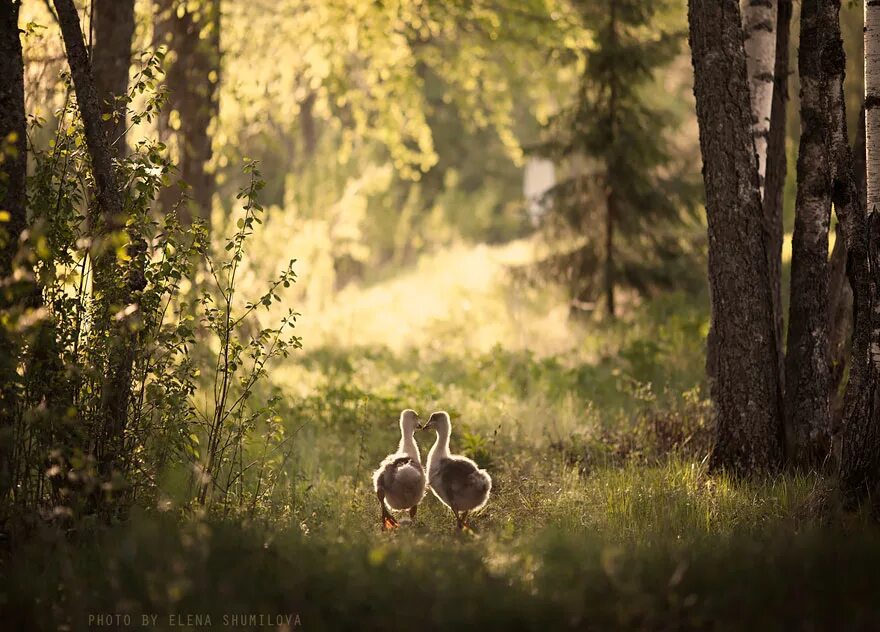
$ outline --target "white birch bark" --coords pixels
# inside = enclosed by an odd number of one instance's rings
[[[777,0],[741,0],[744,38],[752,115],[752,128],[758,163],[760,190],[763,198],[767,158],[767,151],[774,80],[776,37]]]
[[[866,170],[867,214],[873,214],[880,205],[880,0],[866,0],[864,12],[865,90],[866,138]]]

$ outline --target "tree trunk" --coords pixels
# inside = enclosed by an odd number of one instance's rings
[[[869,0],[865,5],[864,40],[865,53],[866,207],[861,207],[851,163],[848,177],[844,170],[847,164],[842,162],[841,173],[835,185],[835,194],[840,193],[841,201],[835,200],[835,205],[845,231],[849,256],[848,267],[854,302],[853,350],[844,408],[844,422],[841,431],[839,481],[847,505],[852,506],[865,497],[872,497],[876,509],[880,479],[880,405],[877,386],[880,358],[880,320],[877,281],[871,270],[878,270],[877,244],[880,239],[880,223],[876,209],[880,201],[880,2]],[[833,110],[839,119],[845,120],[843,96],[834,94],[838,102]],[[836,147],[844,146],[838,131]]]
[[[797,169],[796,213],[792,247],[791,286],[785,386],[786,442],[788,459],[795,465],[807,468],[816,465],[827,455],[830,439],[830,407],[829,341],[827,313],[829,302],[828,234],[830,225],[832,174],[828,167],[830,161],[828,96],[842,77],[831,73],[823,62],[833,44],[832,25],[838,22],[839,3],[832,0],[804,0],[801,10],[801,43],[799,49],[801,132]]]
[[[106,133],[111,147],[120,157],[126,154],[126,116],[128,101],[128,86],[131,55],[131,45],[135,27],[134,0],[94,0],[95,42],[93,53],[93,65],[95,85],[99,98],[103,99],[103,113],[110,114],[111,118],[105,121]]]
[[[768,262],[776,330],[780,391],[785,383],[783,344],[783,327],[781,289],[781,254],[783,239],[783,228],[782,217],[784,202],[784,187],[787,174],[786,131],[786,113],[788,101],[789,49],[790,27],[792,12],[792,0],[779,0],[777,9],[774,82],[767,153],[767,163],[763,204],[766,227]]]
[[[875,0],[866,0],[865,5],[864,31],[865,107],[866,143],[866,195],[867,203],[866,212],[869,217],[875,214],[880,204],[880,3]]]
[[[130,264],[126,279],[121,276],[113,248],[109,247],[108,236],[126,230],[122,191],[119,187],[113,167],[106,126],[102,125],[101,110],[90,63],[80,28],[79,18],[73,0],[53,0],[61,28],[83,124],[95,182],[98,213],[91,213],[89,218],[93,241],[93,288],[99,302],[99,310],[95,325],[99,331],[108,331],[109,353],[101,395],[101,425],[92,439],[101,477],[107,482],[120,462],[131,390],[131,375],[136,343],[136,333],[128,319],[116,316],[124,309],[134,304],[135,294],[144,288],[143,264],[144,242],[134,238],[129,246]]]
[[[606,307],[609,318],[614,319],[615,315],[615,299],[614,276],[613,250],[614,244],[613,238],[614,232],[615,210],[615,199],[613,190],[609,190],[606,199],[606,234],[604,274],[605,278]]]
[[[62,32],[78,104],[82,119],[96,187],[96,195],[100,216],[90,218],[94,226],[99,223],[104,233],[122,228],[124,224],[122,195],[117,183],[105,127],[102,124],[102,112],[87,50],[84,43],[77,11],[72,0],[54,0],[55,6]]]
[[[852,351],[853,322],[853,293],[847,273],[848,255],[844,228],[839,222],[836,228],[836,241],[830,258],[828,319],[829,325],[829,342],[831,385],[831,424],[832,444],[836,441],[839,434],[842,420],[844,399],[840,391]],[[865,117],[862,109],[852,155],[852,168],[860,209],[865,207]],[[846,138],[846,130],[843,130],[843,143]],[[832,100],[831,111],[836,111]],[[836,141],[832,138],[832,148]]]
[[[613,320],[615,316],[614,260],[614,225],[617,220],[616,201],[614,186],[614,177],[615,165],[612,161],[607,167],[606,222],[604,276],[607,315]],[[616,78],[613,74],[609,78],[609,108],[608,121],[611,144],[615,143],[617,132],[617,91]],[[616,4],[615,0],[611,0],[609,4],[609,15],[608,30],[609,44],[612,50],[617,47],[617,23]]]
[[[773,470],[779,466],[782,454],[781,425],[775,325],[756,158],[739,5],[737,0],[689,0],[690,41],[695,77],[695,93],[700,136],[708,222],[711,317],[707,369],[716,422],[716,441],[710,464],[712,470],[724,469],[738,475]]]
[[[156,0],[156,27],[159,43],[165,43],[174,56],[166,62],[166,82],[170,101],[162,115],[167,129],[167,120],[172,110],[178,113],[180,124],[177,135],[181,179],[191,187],[191,204],[180,209],[182,223],[189,224],[196,216],[209,224],[215,185],[213,174],[207,168],[212,156],[212,141],[208,131],[211,123],[217,115],[219,106],[217,90],[219,84],[221,8],[219,0],[201,0],[197,12],[192,12],[188,6],[180,10],[180,3],[173,0]],[[165,207],[171,206],[166,199]]]
[[[26,122],[24,101],[23,60],[18,24],[20,1],[0,0],[0,114],[0,210],[9,215],[0,225],[0,255],[0,310],[4,311],[16,303],[14,286],[6,282],[13,272],[13,264],[21,235],[26,226]],[[0,507],[5,502],[12,487],[11,455],[14,424],[18,398],[18,378],[15,346],[7,328],[0,323]]]
[[[766,170],[774,83],[774,74],[776,57],[775,50],[777,41],[776,30],[777,7],[776,0],[741,0],[745,50],[750,91],[750,99],[752,118],[752,129],[757,157],[760,188],[762,196],[764,192],[764,182]]]
[[[23,62],[21,43],[19,36],[18,19],[20,4],[17,0],[0,0],[0,76],[3,80],[0,84],[0,156],[4,157],[0,163],[0,209],[9,215],[0,225],[6,233],[0,249],[0,279],[5,279],[11,274],[13,260],[18,249],[20,237],[26,226],[25,192],[26,176],[26,121],[24,105]]]

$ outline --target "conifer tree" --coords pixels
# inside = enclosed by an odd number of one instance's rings
[[[563,163],[563,171],[571,174],[551,189],[545,226],[558,241],[577,245],[545,262],[545,272],[569,283],[574,306],[603,297],[608,315],[614,317],[617,287],[626,286],[644,294],[660,287],[679,285],[687,274],[686,247],[680,229],[697,202],[698,190],[684,165],[672,157],[665,135],[677,126],[676,114],[668,108],[658,105],[656,77],[680,52],[681,33],[664,30],[659,22],[667,3],[636,0],[579,1],[578,6],[584,25],[591,33],[591,44],[576,52],[581,77],[575,99],[551,118],[546,128],[547,140],[536,151]]]

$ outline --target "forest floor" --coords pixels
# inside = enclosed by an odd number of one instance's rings
[[[504,267],[528,259],[528,243],[460,248],[424,258],[413,270],[365,287],[345,289],[322,314],[304,312],[300,330],[305,348],[273,370],[267,391],[283,395],[283,424],[294,445],[273,496],[221,516],[206,517],[177,505],[171,478],[158,508],[137,509],[125,523],[64,538],[47,531],[9,569],[5,622],[85,630],[96,613],[130,615],[110,627],[173,626],[196,628],[210,615],[212,626],[230,625],[231,615],[266,615],[272,628],[287,614],[298,615],[303,630],[449,629],[478,624],[487,629],[741,629],[868,629],[880,621],[875,579],[880,562],[880,536],[861,515],[843,515],[836,507],[832,481],[815,475],[782,475],[763,482],[743,482],[706,474],[711,432],[703,381],[706,297],[669,296],[630,308],[614,323],[591,318],[573,324],[563,301],[549,290],[512,286]],[[457,533],[451,514],[429,493],[415,520],[383,533],[369,474],[398,441],[397,414],[407,406],[425,415],[440,408],[450,412],[453,422],[452,450],[475,458],[494,478],[492,497],[486,509],[472,520],[473,533]],[[425,455],[433,436],[418,437]]]

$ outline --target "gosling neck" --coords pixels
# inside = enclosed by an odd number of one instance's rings
[[[416,442],[414,438],[414,431],[401,429],[401,438],[398,449],[398,452],[403,453],[420,463],[421,463],[419,450]]]
[[[445,458],[449,457],[450,453],[449,449],[450,429],[448,426],[441,426],[436,429],[437,434],[437,438],[431,453],[438,458]]]

